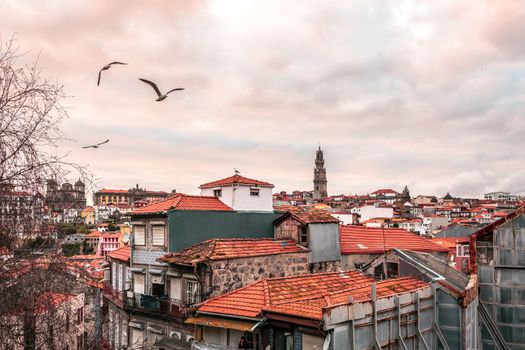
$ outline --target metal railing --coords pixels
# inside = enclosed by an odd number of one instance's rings
[[[102,290],[105,297],[110,300],[114,303],[122,307],[123,307],[124,303],[124,292],[114,288],[111,284],[107,282],[103,282],[102,286]]]
[[[165,297],[160,297],[138,293],[126,292],[125,297],[125,303],[124,307],[130,309],[168,318],[181,319],[184,317],[185,309],[185,305],[182,301]]]

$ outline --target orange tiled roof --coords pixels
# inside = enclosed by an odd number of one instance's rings
[[[199,307],[197,311],[236,317],[258,317],[265,312],[284,314],[322,321],[322,308],[324,307],[347,303],[350,296],[356,301],[365,301],[371,298],[370,287],[374,280],[357,271],[311,274],[262,280],[246,287],[238,289],[227,294],[213,298],[205,302]],[[387,280],[377,283],[378,296],[383,297],[424,288],[429,285],[410,277]]]
[[[400,193],[392,189],[379,189],[369,194],[384,194],[388,193],[393,194],[398,194]]]
[[[129,190],[115,189],[106,189],[104,188],[100,190],[99,189],[98,193],[129,193]]]
[[[282,240],[269,239],[254,239],[236,238],[234,239],[213,239],[202,242],[177,252],[167,254],[160,258],[159,261],[176,264],[190,265],[207,260],[220,260],[260,256],[292,253],[307,252],[308,250],[295,243],[293,240],[286,239]]]
[[[342,225],[340,228],[340,245],[342,254],[360,254],[383,253],[386,247],[386,251],[396,248],[401,249],[405,249],[422,252],[439,252],[447,251],[447,249],[434,243],[430,240],[422,237],[418,235],[402,229],[388,228],[373,228],[354,225]]]
[[[108,253],[107,256],[113,259],[124,261],[129,261],[131,253],[130,252],[130,246],[124,246],[119,248]]]
[[[96,238],[101,236],[102,234],[103,233],[97,230],[95,230],[91,232],[84,237],[87,238]]]
[[[207,196],[200,196],[192,195],[178,194],[171,197],[136,209],[131,212],[131,214],[162,213],[171,209],[184,210],[218,211],[233,211],[233,209],[222,202],[217,197]]]
[[[299,221],[304,224],[315,223],[339,223],[339,220],[331,215],[327,212],[323,210],[292,206],[276,206],[275,209],[281,211],[287,211],[293,217]],[[284,217],[278,219],[277,223],[286,218],[286,216],[282,216]]]
[[[469,241],[469,237],[440,237],[436,238],[432,238],[431,240],[432,242],[450,250],[452,249],[456,250],[456,244],[459,243],[468,243]]]
[[[262,187],[269,187],[273,188],[275,186],[270,183],[257,180],[244,177],[240,175],[236,174],[236,175],[219,180],[203,184],[199,186],[200,189],[218,187],[223,186],[227,186],[235,184],[246,185],[250,185]]]

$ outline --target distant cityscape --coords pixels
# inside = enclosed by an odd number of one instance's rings
[[[54,240],[60,243],[64,264],[80,268],[93,278],[90,283],[80,283],[84,292],[76,299],[64,298],[60,305],[82,305],[82,331],[74,334],[78,348],[93,342],[104,349],[181,346],[208,349],[235,346],[241,337],[253,349],[286,349],[289,343],[296,349],[347,348],[348,337],[340,334],[361,326],[369,334],[397,321],[404,336],[377,332],[381,343],[395,340],[415,347],[424,340],[432,348],[445,343],[452,349],[459,343],[472,350],[482,344],[498,344],[500,334],[510,342],[516,341],[502,327],[525,329],[519,318],[507,318],[503,327],[499,313],[520,300],[507,299],[505,306],[498,304],[493,293],[501,288],[511,291],[525,288],[523,279],[510,284],[503,279],[509,271],[522,271],[520,250],[524,245],[523,197],[505,192],[486,193],[483,198],[458,198],[450,194],[412,196],[407,186],[400,190],[384,188],[360,195],[329,195],[323,151],[319,146],[314,161],[313,190],[273,193],[274,184],[238,174],[199,185],[200,196],[143,189],[138,184],[128,189],[100,189],[93,194],[93,206],[86,206],[85,184],[79,180],[73,184],[48,180],[46,194],[33,194],[7,186],[1,193],[1,224],[15,226],[19,235],[18,247],[1,249],[1,258],[7,261],[34,239]],[[374,347],[377,338],[350,333],[351,341]],[[92,299],[98,289],[102,294],[102,307],[93,307]],[[362,312],[370,304],[377,314],[370,324],[370,315]],[[491,328],[492,336],[478,339],[480,330]],[[417,323],[401,322],[416,313],[420,314]],[[447,316],[451,311],[461,316],[457,319]],[[32,226],[24,225],[28,217],[32,218]],[[418,331],[422,332],[420,337],[410,337]],[[394,308],[398,316],[388,316]]]

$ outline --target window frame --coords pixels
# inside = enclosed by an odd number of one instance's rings
[[[146,246],[146,225],[135,225],[133,228],[133,232],[134,240],[133,242],[134,246]],[[143,240],[142,242],[144,242],[141,244],[137,243],[137,228],[139,228],[139,227],[143,229],[143,232],[141,232],[141,236]]]
[[[213,192],[213,196],[216,197],[222,197],[222,189],[214,189]]]
[[[250,188],[250,197],[259,197],[260,195],[260,189],[258,188]]]
[[[184,302],[189,305],[191,305],[199,302],[200,297],[199,296],[199,292],[200,288],[199,283],[196,279],[190,279],[186,278],[185,280],[184,278]],[[196,292],[197,293],[193,294],[193,290],[190,294],[190,285],[191,285],[195,285],[196,287]],[[195,288],[194,286],[191,289]]]
[[[166,236],[166,229],[165,225],[161,225],[156,224],[152,225],[151,226],[151,231],[152,241],[152,245],[158,247],[163,247],[165,246]],[[155,228],[160,228],[158,227],[162,228],[162,244],[156,244],[155,239]]]

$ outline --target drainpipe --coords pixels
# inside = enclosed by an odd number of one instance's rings
[[[232,186],[232,208],[235,209],[235,192],[238,187],[238,184],[236,183],[235,182]]]
[[[375,343],[375,347],[377,350],[381,350],[381,346],[380,346],[378,338],[377,321],[377,317],[376,292],[376,283],[372,283],[374,284],[371,284],[372,304],[373,310],[373,330]]]

